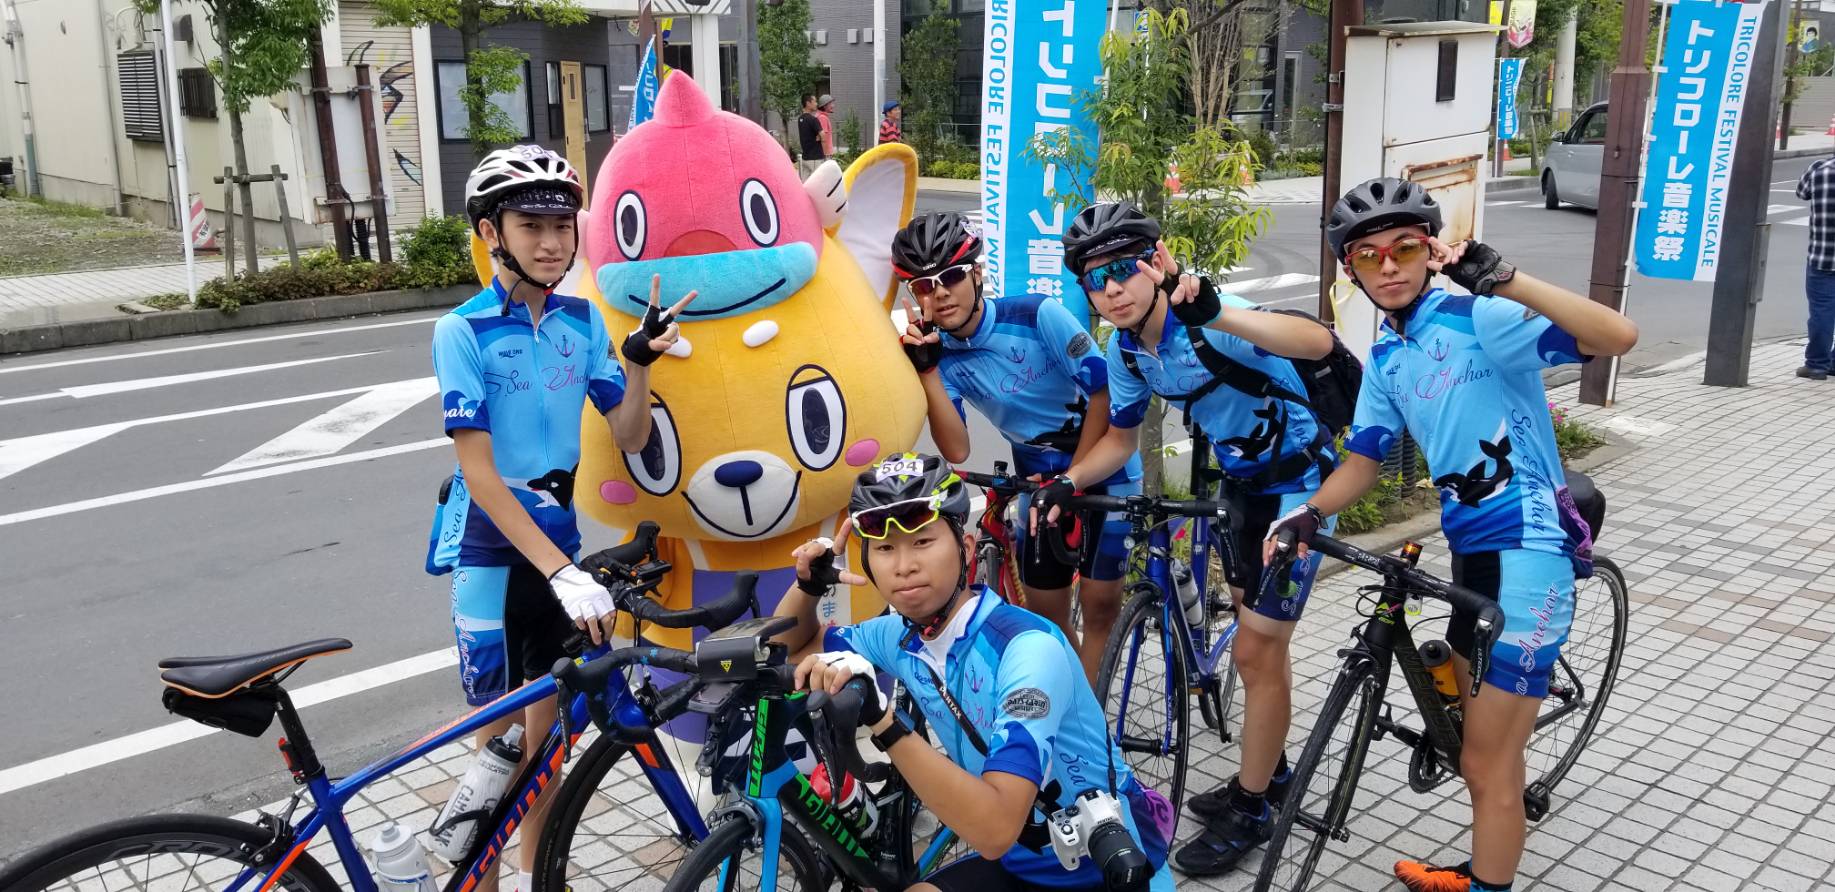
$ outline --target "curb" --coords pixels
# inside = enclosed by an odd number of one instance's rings
[[[1371,531],[1346,537],[1342,540],[1366,551],[1379,554],[1394,551],[1408,541],[1417,540],[1440,532],[1441,518],[1438,510],[1430,510],[1420,515]],[[1595,428],[1594,432],[1606,442],[1565,466],[1565,470],[1585,473],[1637,451],[1636,446],[1608,432]],[[1322,562],[1316,574],[1319,579],[1352,569],[1351,565],[1335,561]]]
[[[455,306],[477,292],[475,287],[467,285],[435,289],[413,289],[321,297],[248,305],[231,314],[212,309],[177,310],[107,319],[36,325],[0,330],[0,355],[16,354],[283,324]]]
[[[982,188],[980,180],[967,180],[948,178],[919,176],[917,188],[919,192],[944,192],[964,194],[978,194]]]

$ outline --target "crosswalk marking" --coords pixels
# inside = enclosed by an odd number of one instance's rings
[[[0,406],[46,399],[58,396],[81,399],[197,382],[373,355],[383,351],[368,351],[360,353],[297,360],[253,366],[197,372],[151,378],[131,378],[118,381],[68,387],[48,393],[0,400]]]
[[[429,377],[380,385],[304,423],[237,458],[207,473],[206,477],[269,465],[335,454],[436,393],[438,389],[436,377]]]
[[[1800,226],[1808,227],[1811,218],[1807,216],[1797,218],[1771,221],[1785,225]]]

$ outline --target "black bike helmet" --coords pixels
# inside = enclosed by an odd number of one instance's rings
[[[1430,236],[1438,235],[1442,227],[1440,207],[1426,188],[1412,182],[1391,177],[1381,177],[1364,182],[1350,190],[1333,205],[1326,227],[1326,234],[1335,256],[1342,262],[1345,258],[1345,246],[1362,237],[1403,225],[1421,225],[1426,227]]]
[[[895,234],[891,248],[892,259],[897,276],[906,280],[934,275],[944,269],[976,260],[982,240],[963,215],[953,212],[936,212],[918,216]]]
[[[895,516],[881,521],[881,530],[887,522],[911,533],[937,518],[947,521],[958,543],[964,534],[970,510],[970,499],[965,483],[944,460],[937,456],[910,452],[889,455],[859,475],[849,501],[849,517],[855,533],[867,538],[864,523],[873,523],[874,515],[899,506],[908,506],[911,512],[904,516],[922,521],[909,526]],[[951,596],[934,615],[920,623],[908,617],[904,619],[920,634],[930,638],[939,631],[968,582],[969,556],[964,548],[961,555],[959,577]],[[870,581],[874,581],[870,561],[863,551],[861,561],[863,570]]]
[[[1161,225],[1130,202],[1120,201],[1093,204],[1078,213],[1062,237],[1065,264],[1073,274],[1081,274],[1086,261],[1138,243],[1154,244],[1161,236]]]

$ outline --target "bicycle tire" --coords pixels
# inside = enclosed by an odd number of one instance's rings
[[[1165,795],[1171,806],[1174,825],[1168,838],[1175,838],[1184,796],[1190,751],[1191,727],[1189,692],[1189,673],[1183,645],[1167,646],[1174,632],[1162,628],[1164,595],[1154,586],[1147,584],[1135,587],[1134,596],[1127,599],[1105,646],[1098,674],[1097,696],[1108,728],[1125,732],[1127,727],[1121,711],[1139,714],[1125,699],[1132,694],[1149,689],[1137,673],[1120,693],[1122,699],[1112,704],[1110,694],[1121,677],[1131,666],[1135,673],[1152,670],[1151,658],[1144,665],[1140,657],[1145,642],[1157,640],[1161,648],[1160,664],[1165,670],[1159,698],[1142,697],[1163,716],[1169,713],[1173,723],[1170,751],[1159,758],[1171,760],[1170,766],[1143,766],[1145,753],[1121,752],[1141,783]],[[1117,746],[1123,736],[1135,736],[1116,733]]]
[[[1323,702],[1302,754],[1294,767],[1286,798],[1275,812],[1271,837],[1265,848],[1254,888],[1259,892],[1278,889],[1298,891],[1310,888],[1321,857],[1333,835],[1342,831],[1348,819],[1358,781],[1373,734],[1382,691],[1378,690],[1375,669],[1361,654],[1346,664]],[[1331,749],[1337,731],[1354,697],[1362,699],[1353,715],[1340,775],[1323,777],[1324,806],[1315,813],[1309,810],[1316,778]],[[1296,860],[1286,852],[1297,828],[1311,834],[1305,852]],[[1281,877],[1292,877],[1288,882],[1280,882]]]
[[[687,857],[663,886],[663,892],[688,892],[710,887],[721,892],[744,892],[745,870],[728,870],[728,863],[740,863],[748,852],[757,852],[753,840],[761,835],[761,830],[750,815],[735,815],[712,829],[707,839],[692,849]],[[817,892],[825,887],[817,854],[812,846],[794,825],[786,821],[780,834],[778,882],[775,889]],[[749,888],[762,892],[757,874],[753,873],[753,885]],[[793,880],[794,885],[785,885],[786,878]],[[714,881],[711,887],[705,885],[708,880]]]
[[[1528,789],[1531,813],[1537,811],[1537,802],[1545,812],[1548,796],[1574,767],[1602,717],[1605,705],[1614,689],[1626,642],[1629,606],[1628,589],[1623,573],[1608,557],[1596,555],[1591,579],[1577,581],[1574,619],[1551,680],[1550,698],[1567,700],[1560,692],[1583,696],[1585,710],[1578,723],[1540,721],[1528,744],[1526,755],[1533,780]],[[1589,581],[1600,581],[1599,597],[1589,597]],[[1604,654],[1592,653],[1599,643],[1604,643]],[[1537,762],[1547,765],[1537,777]]]
[[[50,842],[19,858],[0,870],[0,888],[12,892],[38,892],[98,888],[113,891],[126,888],[169,888],[174,874],[157,872],[168,857],[174,867],[207,882],[213,881],[199,873],[202,858],[218,858],[242,867],[257,867],[254,855],[271,842],[272,833],[252,824],[206,815],[166,814],[136,817],[99,825]],[[287,892],[337,892],[338,885],[319,861],[302,851],[274,886]],[[98,870],[100,865],[125,858],[142,859],[138,878],[125,867],[109,873]],[[78,884],[73,880],[78,874],[97,869],[95,884]],[[184,866],[184,855],[197,855],[188,868]],[[234,875],[221,878],[225,883]]]
[[[559,790],[536,849],[536,892],[595,892],[618,889],[647,875],[660,883],[679,867],[694,843],[682,839],[670,815],[635,761],[623,759],[632,749],[602,734],[577,758]],[[591,835],[589,844],[581,829],[594,820],[623,829],[616,836]],[[622,761],[625,771],[606,781]],[[639,790],[635,797],[621,794],[621,790]],[[596,804],[604,806],[589,814]]]

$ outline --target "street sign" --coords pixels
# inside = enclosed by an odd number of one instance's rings
[[[1524,63],[1523,58],[1508,58],[1499,61],[1497,109],[1497,131],[1499,139],[1513,139],[1518,133],[1517,94]]]
[[[1640,209],[1633,233],[1637,271],[1646,276],[1712,282],[1719,265],[1737,134],[1764,6],[1756,3],[1723,4],[1717,0],[1677,0],[1673,6],[1656,89]]]

